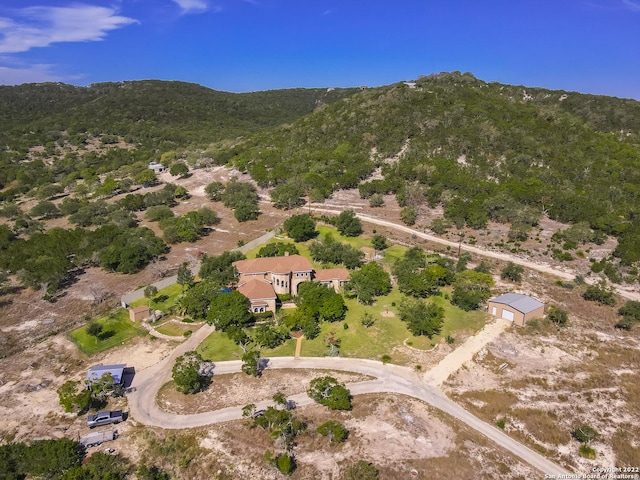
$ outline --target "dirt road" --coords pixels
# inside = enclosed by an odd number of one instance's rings
[[[500,336],[505,329],[512,323],[503,319],[496,319],[491,323],[486,324],[484,328],[475,335],[469,338],[461,345],[445,357],[434,367],[424,375],[424,381],[428,384],[436,387],[442,384],[450,375],[458,370],[477,353],[489,343]]]
[[[531,261],[510,253],[497,252],[462,243],[454,242],[395,223],[366,215],[356,212],[356,216],[365,222],[390,228],[413,235],[426,240],[448,246],[475,254],[521,265],[530,269],[549,274],[559,277],[565,280],[574,280],[577,273],[567,269],[561,270],[551,265]],[[632,300],[640,301],[640,293],[623,289],[618,286],[614,286],[616,293],[622,297]],[[312,206],[309,211],[338,215],[343,210],[321,208]],[[584,279],[589,283],[589,279]]]

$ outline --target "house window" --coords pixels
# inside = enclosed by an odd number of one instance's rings
[[[276,279],[276,285],[279,286],[280,286],[280,280],[278,279]]]
[[[253,308],[254,313],[258,313],[259,312],[259,308],[258,307],[254,307],[254,310]]]

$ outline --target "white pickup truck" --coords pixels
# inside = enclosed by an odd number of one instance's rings
[[[124,419],[124,415],[122,410],[118,410],[114,411],[105,411],[99,412],[93,415],[89,415],[87,419],[87,427],[92,428],[99,426],[111,424],[116,424],[122,422]]]

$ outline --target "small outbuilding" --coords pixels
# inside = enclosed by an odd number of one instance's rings
[[[123,377],[126,364],[115,364],[111,365],[99,365],[91,367],[88,372],[86,377],[87,383],[95,382],[103,378],[104,375],[109,374],[112,376],[114,385],[121,385],[123,382]]]
[[[523,294],[507,293],[491,299],[488,301],[488,313],[496,317],[508,320],[519,326],[523,326],[528,321],[534,318],[542,318],[544,314],[544,304],[532,297]]]
[[[139,307],[129,308],[129,316],[131,321],[141,321],[145,319],[150,318],[151,314],[150,310],[148,306],[137,306]]]

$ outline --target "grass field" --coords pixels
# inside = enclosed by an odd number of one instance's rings
[[[165,335],[174,336],[178,337],[183,335],[187,331],[191,330],[193,332],[197,330],[202,324],[197,324],[179,323],[174,321],[170,321],[156,327],[155,328],[156,331]]]
[[[400,345],[405,341],[414,348],[428,350],[448,335],[455,337],[462,332],[474,333],[481,329],[485,322],[484,312],[465,312],[453,306],[442,297],[435,297],[426,301],[435,301],[445,309],[445,321],[441,334],[430,339],[423,336],[413,336],[398,317],[397,308],[403,295],[394,289],[389,295],[382,297],[372,306],[366,306],[359,304],[353,299],[346,300],[348,311],[344,321],[321,324],[321,333],[313,340],[303,339],[301,356],[328,356],[329,350],[324,339],[331,331],[341,341],[339,353],[342,357],[380,359],[384,354],[392,356],[392,363],[405,364],[409,359],[390,354],[394,347]],[[197,348],[204,358],[216,361],[240,359],[243,351],[220,332],[214,332]],[[280,356],[294,356],[296,340],[290,339],[276,349],[266,349],[261,352],[267,357]],[[374,318],[375,324],[367,329],[361,324],[361,320],[366,311]],[[389,311],[394,316],[387,316]]]
[[[345,300],[348,309],[345,321],[321,324],[321,334],[313,340],[303,339],[301,355],[306,356],[328,356],[329,350],[324,339],[330,332],[341,341],[339,353],[344,357],[379,359],[384,355],[390,355],[392,350],[405,342],[414,348],[428,350],[449,335],[455,339],[461,332],[474,333],[484,326],[484,314],[480,312],[465,312],[453,306],[444,297],[434,297],[428,300],[436,302],[445,309],[445,321],[441,334],[432,338],[413,336],[398,316],[398,307],[404,296],[396,288],[388,295],[378,298],[374,305],[366,306],[359,304],[353,299]],[[221,332],[215,332],[204,341],[197,349],[205,359],[216,361],[239,359],[244,352]],[[182,290],[180,285],[175,284],[158,292],[152,304],[152,308],[166,311],[177,302]],[[316,239],[321,240],[330,233],[336,241],[348,243],[355,248],[371,247],[371,239],[363,237],[342,237],[335,228],[327,226],[318,226],[319,235]],[[94,353],[114,345],[128,337],[119,337],[111,345],[102,347],[103,343],[112,340],[98,341],[94,349],[92,344],[97,341],[84,333],[85,338],[76,341],[82,350]],[[278,348],[263,351],[264,356],[293,356],[295,349],[296,340],[290,339]],[[407,248],[399,245],[393,245],[384,251],[383,264],[390,266],[403,255]],[[174,336],[182,335],[185,331],[194,328],[173,323],[166,323],[156,329],[161,333]],[[310,259],[309,246],[312,241],[296,244],[300,254]],[[367,329],[360,323],[365,313],[370,314],[376,323]],[[275,237],[267,243],[283,242],[295,243],[286,237]],[[247,252],[247,258],[255,258],[262,245]],[[133,302],[133,306],[148,305],[148,299],[144,298]],[[409,359],[392,357],[392,363],[405,364]]]
[[[177,303],[179,297],[182,292],[182,286],[178,284],[174,284],[170,286],[158,291],[158,294],[152,299],[151,306],[152,309],[166,311]],[[131,302],[131,306],[135,307],[143,305],[149,305],[149,298],[142,298]]]
[[[281,242],[284,243],[295,243],[301,255],[307,257],[313,264],[309,250],[309,245],[314,241],[321,241],[329,234],[338,242],[347,243],[357,249],[364,247],[372,248],[370,238],[366,237],[345,237],[340,235],[335,227],[323,226],[318,225],[316,229],[319,233],[316,238],[305,242],[297,243],[285,236],[277,236],[271,239],[266,243],[250,250],[246,254],[246,258],[256,258],[259,251],[264,245]],[[405,247],[395,246],[391,248],[405,249]]]
[[[216,331],[210,335],[197,347],[196,351],[206,360],[216,361],[233,360],[239,360],[243,353],[241,349],[223,333]]]
[[[128,311],[124,309],[118,309],[118,310],[106,316],[100,317],[93,320],[103,326],[103,332],[97,337],[88,335],[86,331],[86,327],[82,327],[69,333],[69,337],[78,347],[81,351],[87,355],[93,355],[123,343],[127,340],[139,335],[147,334],[147,331],[143,329],[137,324],[129,320]]]

